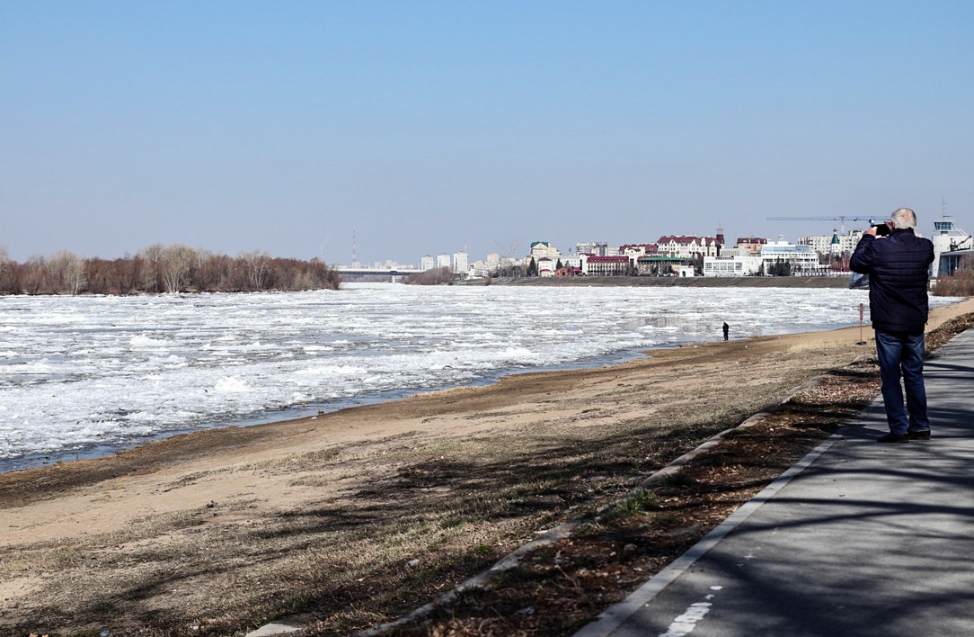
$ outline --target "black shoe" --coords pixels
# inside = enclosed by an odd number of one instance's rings
[[[878,438],[875,442],[882,443],[903,443],[908,442],[911,438],[908,433],[900,434],[896,434],[890,433],[885,435]]]
[[[929,441],[931,438],[931,430],[923,430],[921,431],[908,431],[907,435],[910,440],[916,440]]]

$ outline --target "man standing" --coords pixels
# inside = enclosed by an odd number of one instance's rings
[[[882,443],[893,443],[931,439],[923,374],[924,331],[928,315],[928,297],[929,267],[934,257],[932,241],[915,236],[916,216],[912,210],[900,207],[886,224],[890,231],[888,236],[877,238],[877,229],[874,225],[865,231],[851,258],[850,267],[854,272],[869,275],[869,294],[871,321],[874,329],[881,376],[883,398],[890,432],[876,440]],[[906,393],[906,403],[904,408],[903,385]],[[902,374],[903,386],[899,383]]]

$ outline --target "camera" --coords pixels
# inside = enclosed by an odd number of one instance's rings
[[[890,234],[890,229],[886,222],[880,222],[878,223],[872,223],[872,227],[876,228],[876,236],[886,236]]]

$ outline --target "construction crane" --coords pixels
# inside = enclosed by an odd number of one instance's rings
[[[840,215],[836,216],[791,216],[767,217],[766,220],[771,221],[839,221],[842,235],[846,232],[844,226],[846,220],[853,221],[870,221],[872,224],[874,217],[857,216],[849,215]]]

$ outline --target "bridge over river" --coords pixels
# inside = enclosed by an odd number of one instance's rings
[[[423,270],[405,267],[393,268],[380,268],[357,266],[336,265],[332,267],[341,276],[344,281],[382,281],[399,282],[405,277],[414,274],[418,274],[423,272]]]

